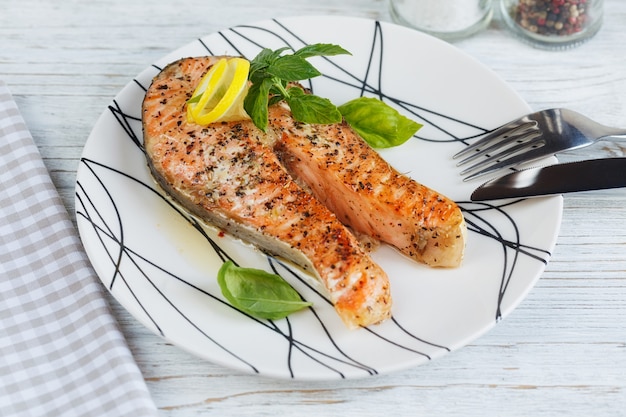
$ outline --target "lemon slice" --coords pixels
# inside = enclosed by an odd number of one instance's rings
[[[189,100],[187,110],[189,120],[193,121],[195,117],[208,103],[210,99],[216,96],[218,89],[223,90],[221,86],[225,80],[223,76],[227,66],[227,59],[220,59],[217,63],[213,65],[201,79],[198,85],[192,95],[192,99]]]
[[[250,119],[243,106],[244,99],[249,89],[248,77],[250,65],[248,60],[241,58],[222,58],[210,68],[200,81],[187,106],[187,119],[198,124],[205,125],[216,122]]]

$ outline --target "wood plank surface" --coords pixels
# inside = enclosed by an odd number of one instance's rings
[[[276,380],[242,374],[196,358],[151,333],[127,313],[113,298],[109,301],[158,406],[164,416],[464,416],[626,416],[626,189],[566,195],[562,226],[554,255],[538,284],[516,310],[487,334],[465,348],[417,368],[371,378],[332,382],[305,382]],[[73,216],[75,172],[83,147],[94,124],[111,100],[134,76],[162,56],[203,35],[236,25],[275,17],[297,15],[350,15],[390,21],[386,0],[263,0],[160,2],[140,0],[81,1],[3,0],[0,10],[0,76],[10,87],[68,210]],[[497,17],[484,32],[455,44],[480,61],[509,83],[532,108],[568,107],[609,125],[626,127],[626,1],[605,0],[605,24],[596,37],[584,45],[568,51],[540,51],[523,44],[506,31]],[[593,157],[626,156],[626,143],[605,143],[559,157],[564,161]]]

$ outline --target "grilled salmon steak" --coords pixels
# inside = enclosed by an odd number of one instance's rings
[[[193,214],[204,221],[256,245],[266,252],[289,260],[315,275],[324,285],[337,312],[345,324],[351,328],[378,323],[390,317],[391,299],[388,277],[361,246],[356,238],[339,220],[336,215],[311,194],[296,183],[280,161],[274,148],[281,138],[272,128],[265,134],[250,121],[225,122],[201,126],[187,121],[186,104],[200,79],[219,58],[203,57],[182,59],[167,66],[153,80],[143,100],[142,113],[145,150],[149,167],[155,179],[169,195]]]
[[[269,122],[281,139],[274,146],[283,164],[292,175],[304,182],[318,199],[337,215],[340,220],[355,230],[396,247],[402,253],[417,261],[436,267],[456,267],[461,263],[465,246],[466,225],[461,211],[457,204],[446,197],[398,172],[388,163],[345,123],[324,125],[299,123],[292,118],[288,107],[282,103],[270,108]]]

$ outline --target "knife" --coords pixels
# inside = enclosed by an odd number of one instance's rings
[[[531,168],[517,171],[489,181],[477,188],[470,197],[472,201],[479,201],[511,198],[544,196],[575,192],[626,187],[626,158],[603,158]]]

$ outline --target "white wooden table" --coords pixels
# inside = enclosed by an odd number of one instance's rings
[[[566,196],[563,222],[555,253],[542,278],[518,309],[486,335],[460,350],[416,369],[365,379],[323,383],[273,380],[234,372],[192,356],[149,332],[112,299],[112,306],[155,401],[164,416],[235,415],[371,415],[536,416],[626,416],[626,189]],[[296,15],[348,15],[389,20],[387,0],[250,0],[163,2],[140,0],[79,1],[3,0],[0,9],[0,76],[10,87],[70,213],[74,206],[74,181],[81,150],[94,123],[118,91],[138,73],[165,54],[201,36],[228,27],[274,17]],[[573,108],[609,125],[626,127],[626,1],[605,0],[605,23],[597,37],[579,48],[563,52],[538,51],[519,42],[506,32],[497,18],[485,32],[455,44],[502,76],[535,109],[557,106]],[[565,161],[583,157],[626,156],[626,144],[607,143],[560,158]]]

